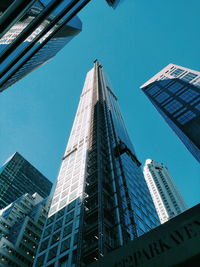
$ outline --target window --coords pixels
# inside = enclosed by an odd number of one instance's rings
[[[57,203],[55,206],[51,207],[50,212],[48,213],[52,213],[55,212],[57,208]]]
[[[170,74],[175,77],[176,77],[183,73],[185,71],[183,70],[178,68],[174,70],[170,73]]]
[[[56,232],[52,237],[51,244],[51,245],[59,241],[60,239],[60,235],[61,231]]]
[[[44,237],[45,237],[49,235],[50,235],[52,228],[52,226],[50,226],[47,228],[46,229],[44,232],[43,238]]]
[[[55,231],[61,227],[62,226],[63,218],[59,220],[55,223],[54,230]]]
[[[40,248],[40,252],[46,249],[48,245],[49,238],[45,240],[41,243]]]
[[[49,251],[48,257],[48,261],[49,261],[53,258],[56,257],[57,253],[57,251],[58,245],[54,247]]]
[[[71,234],[72,230],[73,223],[72,223],[68,225],[64,228],[63,233],[63,237],[67,236],[67,235]]]
[[[58,202],[59,198],[59,196],[58,196],[53,199],[52,204],[53,205]]]
[[[74,211],[70,212],[70,213],[66,215],[66,218],[65,223],[67,223],[73,219],[74,217]]]
[[[165,106],[164,108],[171,114],[173,113],[183,106],[183,104],[182,104],[176,100],[174,100],[172,101]]]
[[[67,198],[63,199],[60,203],[59,208],[62,208],[67,202]]]
[[[181,116],[177,118],[177,122],[178,121],[183,125],[190,121],[191,120],[195,117],[196,117],[196,114],[191,111],[188,111],[182,115]]]
[[[169,94],[168,94],[164,92],[162,92],[162,93],[155,97],[155,100],[160,103],[161,103],[165,100],[170,97]]]
[[[64,208],[60,210],[59,210],[57,214],[57,219],[62,216],[63,216],[65,212],[65,208]]]
[[[184,101],[188,103],[189,102],[195,98],[195,97],[199,95],[198,92],[197,92],[193,90],[189,89],[180,95],[179,96],[180,98],[184,100]]]
[[[78,186],[78,182],[76,183],[71,186],[71,191],[70,189],[71,192],[77,188]]]
[[[61,198],[65,197],[65,195],[66,197],[69,191],[69,189],[68,189],[66,190],[65,190],[62,194]]]
[[[68,259],[69,255],[66,255],[60,259],[59,258],[59,262],[58,267],[65,267],[68,262]]]
[[[40,257],[38,257],[36,266],[40,267],[41,266],[43,265],[44,259],[46,254],[41,255]]]
[[[168,86],[168,90],[173,93],[177,93],[176,92],[181,90],[184,86],[183,84],[177,81],[174,82]]]
[[[68,211],[72,210],[75,206],[76,204],[76,200],[72,202],[68,205],[67,210]]]
[[[177,112],[175,113],[173,117],[177,117],[178,116],[182,113],[188,109],[185,107],[183,108],[182,108]]]
[[[55,219],[55,215],[52,216],[47,219],[47,225],[51,224],[54,220]]]
[[[152,86],[154,87],[151,87],[146,90],[147,94],[153,96],[154,95],[161,90],[160,87],[159,87],[155,85]]]
[[[199,75],[190,72],[189,73],[182,77],[182,81],[183,80],[187,82],[189,82],[198,76]]]
[[[69,238],[65,240],[61,243],[61,250],[60,251],[61,253],[65,251],[70,248],[70,244],[71,238]]]

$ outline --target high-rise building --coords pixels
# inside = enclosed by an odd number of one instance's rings
[[[47,216],[50,204],[50,199],[48,198],[44,199],[36,193],[31,196],[30,194],[25,194],[9,205],[5,208],[0,211],[0,266],[25,267],[32,266],[35,256],[36,251],[40,238]]]
[[[13,18],[5,29],[0,40],[0,61],[1,65],[0,72],[0,91],[4,90],[38,67],[44,64],[57,54],[63,47],[81,31],[82,27],[81,22],[76,15],[70,20],[65,23],[66,17],[70,17],[68,13],[63,11],[69,6],[70,0],[60,1],[43,1],[23,1],[27,3],[19,15],[18,20]],[[8,1],[2,0],[0,6],[0,8],[5,12],[1,15],[6,17],[7,13],[12,12],[18,12],[18,4],[15,8],[15,3],[12,4]],[[7,2],[7,10],[5,7],[5,2]]]
[[[1,92],[32,71],[48,61],[53,57],[73,38],[82,30],[82,23],[76,15],[82,8],[88,4],[91,0],[34,0],[26,1],[0,0],[0,48],[0,92]],[[107,3],[114,8],[118,5],[121,0],[106,0]]]
[[[176,186],[171,175],[166,167],[161,163],[156,162],[151,159],[147,159],[145,163],[144,170],[144,176],[147,183],[149,189],[161,223],[163,223],[183,212],[187,209],[187,207]]]
[[[170,64],[166,67],[144,84],[141,87],[141,88],[172,129],[178,136],[195,158],[200,162],[200,92],[200,72],[191,70],[174,64]]]
[[[17,152],[12,155],[0,169],[0,210],[13,202],[22,195],[26,193],[32,194],[36,192],[44,198],[45,198],[49,195],[51,190],[52,184],[48,179],[33,166],[23,157]]]
[[[126,129],[125,124],[119,109],[116,96],[112,90],[100,64],[95,60],[94,67],[88,72],[80,99],[78,108],[65,153],[63,157],[48,218],[37,254],[34,266],[63,266],[84,266],[102,257],[110,251],[143,234],[158,225],[159,222],[156,211],[142,172],[139,161],[136,155]]]

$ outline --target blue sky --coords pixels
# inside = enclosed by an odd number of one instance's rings
[[[36,70],[1,94],[0,99],[0,125],[1,129],[0,154],[0,165],[15,151],[19,152],[52,181],[55,181],[59,168],[61,160],[70,131],[87,71],[92,68],[94,59],[98,58],[110,78],[115,92],[118,97],[121,110],[134,146],[140,161],[144,163],[147,157],[162,162],[167,166],[189,207],[200,202],[200,168],[198,163],[174,134],[139,88],[143,83],[169,63],[173,63],[196,70],[200,70],[199,52],[200,42],[199,33],[200,23],[199,19],[200,1],[196,0],[185,1],[179,0],[162,1],[158,0],[126,0],[115,10],[110,9],[103,0],[93,0],[79,15],[83,23],[83,32],[73,40],[50,62]]]

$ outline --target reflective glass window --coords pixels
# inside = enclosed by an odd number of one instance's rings
[[[170,92],[175,93],[178,91],[179,91],[185,86],[183,84],[177,81],[173,82],[175,83],[170,84],[167,88]]]
[[[72,223],[68,225],[64,228],[63,232],[63,236],[67,236],[67,235],[71,234],[72,230],[73,223]]]
[[[172,101],[165,106],[164,108],[171,114],[173,113],[183,106],[183,104],[182,104],[176,100],[174,100]]]
[[[48,261],[55,257],[56,257],[57,251],[58,246],[56,246],[52,248],[49,252],[48,257]]]
[[[161,90],[162,89],[158,86],[154,85],[152,88],[150,87],[151,88],[146,90],[148,94],[152,96]]]
[[[165,100],[171,96],[165,92],[162,92],[162,93],[155,97],[155,100],[160,103],[161,103]]]
[[[195,98],[195,97],[199,95],[199,93],[191,89],[189,89],[180,95],[178,96],[186,102],[189,102]]]
[[[189,110],[190,111],[188,111],[179,117],[177,118],[177,122],[178,120],[181,124],[185,125],[184,124],[188,122],[195,117],[196,117],[196,114],[193,112]]]
[[[69,238],[65,240],[61,243],[61,250],[60,251],[61,253],[65,251],[70,248],[70,244],[71,238]]]

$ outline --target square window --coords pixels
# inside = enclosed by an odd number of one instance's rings
[[[48,256],[48,260],[49,262],[52,258],[56,257],[57,253],[58,245],[49,250]]]
[[[70,248],[70,244],[71,238],[69,238],[65,240],[61,243],[61,247],[60,252],[61,253],[69,249]]]
[[[75,209],[76,201],[75,199],[74,201],[69,204],[68,203],[67,211],[69,211],[73,209],[74,207]]]
[[[72,229],[73,223],[70,224],[65,227],[64,228],[63,233],[63,237],[64,237],[72,233]]]
[[[74,213],[76,212],[73,211],[71,212],[70,213],[66,215],[65,223],[67,223],[72,220],[73,220],[74,216]]]
[[[57,232],[52,236],[51,243],[51,245],[59,241],[60,240],[60,236],[61,230]]]

